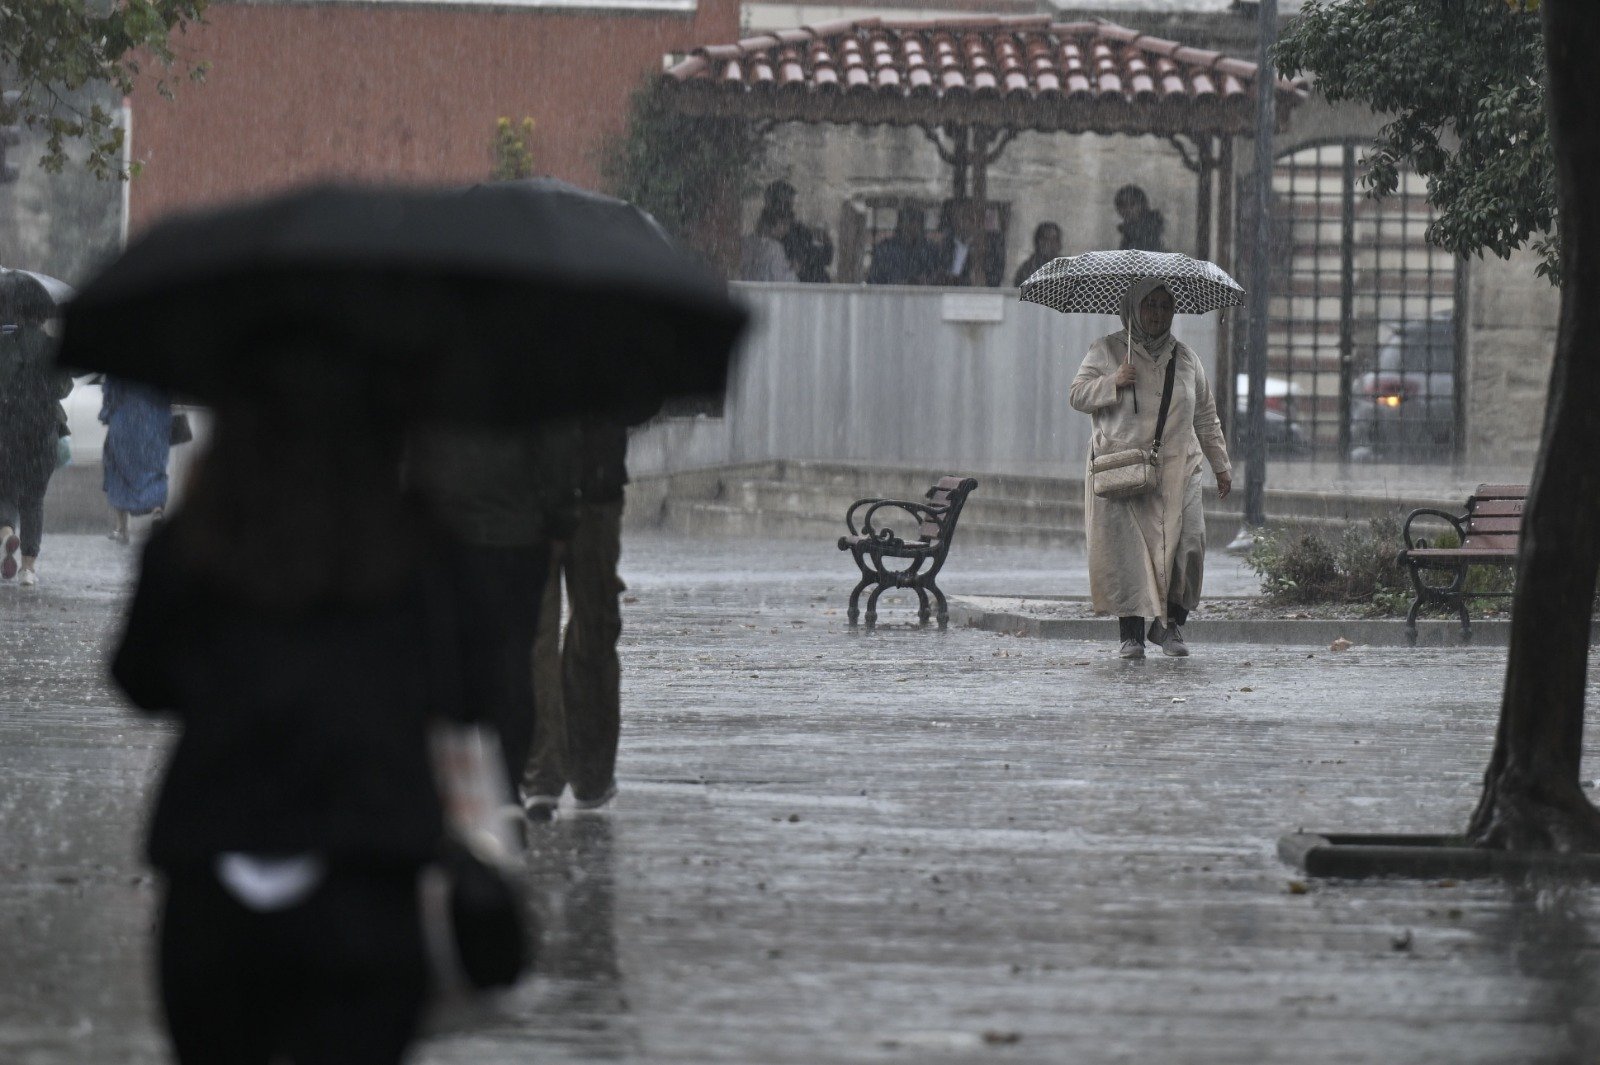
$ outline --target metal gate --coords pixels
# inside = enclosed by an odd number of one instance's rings
[[[1459,259],[1424,239],[1435,213],[1427,202],[1425,180],[1403,171],[1397,192],[1376,201],[1357,188],[1358,143],[1338,142],[1299,147],[1278,157],[1273,174],[1270,313],[1268,330],[1267,443],[1274,455],[1390,462],[1449,461],[1460,440],[1458,305],[1462,277]],[[1234,394],[1246,393],[1241,379]]]

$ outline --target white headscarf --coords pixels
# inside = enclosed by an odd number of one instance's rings
[[[1151,335],[1144,330],[1137,311],[1143,300],[1152,292],[1158,289],[1166,289],[1171,296],[1171,289],[1162,279],[1147,277],[1131,282],[1123,297],[1121,307],[1121,318],[1133,341],[1138,343],[1152,359],[1159,359],[1168,353],[1175,342],[1170,329],[1158,335]]]

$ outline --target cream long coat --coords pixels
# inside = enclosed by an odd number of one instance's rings
[[[1199,490],[1202,467],[1232,473],[1212,395],[1201,363],[1189,347],[1176,341],[1172,350],[1178,362],[1160,456],[1158,490],[1129,499],[1104,499],[1093,495],[1085,467],[1085,521],[1092,605],[1098,613],[1166,619],[1168,598],[1189,609],[1199,603],[1204,527]],[[1136,340],[1133,345],[1139,413],[1134,413],[1133,389],[1118,390],[1113,378],[1128,349],[1125,332],[1101,337],[1091,347],[1070,389],[1071,406],[1093,417],[1092,455],[1152,445],[1167,362],[1153,360]],[[1180,587],[1172,588],[1175,569]]]

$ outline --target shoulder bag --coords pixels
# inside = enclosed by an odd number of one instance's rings
[[[1164,429],[1174,385],[1178,348],[1174,345],[1166,372],[1164,388],[1158,413],[1153,444],[1150,448],[1133,448],[1092,456],[1089,475],[1093,492],[1098,497],[1112,499],[1126,498],[1146,494],[1154,489],[1158,478],[1158,462]]]

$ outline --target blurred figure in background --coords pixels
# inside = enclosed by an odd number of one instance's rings
[[[940,228],[943,238],[932,283],[953,286],[999,287],[1003,280],[1003,266],[998,234],[985,234],[983,213],[976,201],[963,198],[952,198],[944,202],[941,209]]]
[[[1041,267],[1061,255],[1062,247],[1062,234],[1058,223],[1046,221],[1039,224],[1034,231],[1033,240],[1033,253],[1019,265],[1014,276],[1013,285],[1018,288],[1035,272]]]
[[[151,535],[111,675],[139,708],[174,715],[182,732],[164,772],[147,839],[147,857],[165,880],[158,934],[160,998],[180,1065],[277,1062],[394,1065],[413,1039],[430,983],[419,910],[419,873],[440,851],[445,825],[427,743],[432,723],[468,714],[459,650],[479,638],[455,612],[457,567],[438,565],[441,537],[400,485],[401,430],[377,409],[368,375],[319,375],[312,388],[302,381],[258,407],[218,407],[212,439],[183,508]]]
[[[938,250],[927,238],[925,230],[926,218],[924,211],[917,206],[905,205],[898,209],[894,231],[890,236],[874,244],[867,280],[869,284],[921,285],[929,283],[938,265]]]
[[[551,567],[552,542],[569,537],[577,523],[578,433],[576,422],[556,419],[525,428],[432,428],[412,434],[407,473],[432,506],[440,523],[454,533],[458,541],[453,558],[468,600],[463,604],[489,638],[466,651],[469,695],[498,726],[509,783],[520,781],[530,753],[537,713],[534,683],[534,647]]]
[[[742,239],[739,280],[758,282],[792,282],[798,280],[783,249],[782,242],[792,226],[793,216],[768,206],[761,212],[753,232]]]
[[[103,450],[103,488],[114,516],[110,539],[123,544],[129,543],[129,516],[151,515],[159,520],[163,516],[168,497],[168,460],[173,422],[170,396],[164,390],[107,374],[102,381],[102,405],[98,420],[107,427]]]
[[[1151,209],[1145,192],[1140,186],[1130,184],[1119,188],[1114,197],[1114,208],[1122,221],[1117,228],[1121,236],[1120,249],[1165,252],[1164,235],[1164,219],[1159,211]]]
[[[58,440],[64,432],[65,415],[59,402],[72,390],[72,377],[52,364],[54,344],[43,325],[55,312],[55,305],[43,285],[23,273],[0,274],[0,580],[18,579],[26,587],[37,583],[36,565],[43,538],[43,503],[49,481],[58,464]]]
[[[782,247],[793,272],[799,281],[825,283],[829,281],[828,271],[834,252],[832,241],[826,229],[815,228],[797,220],[795,210],[796,188],[786,181],[778,180],[766,186],[763,206],[791,219],[791,225],[781,239]]]

